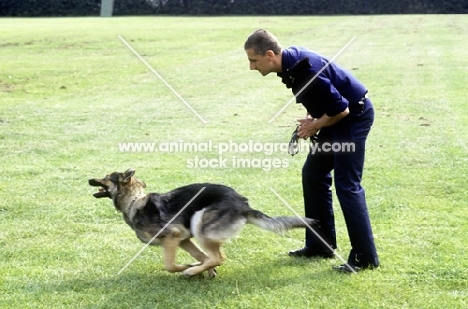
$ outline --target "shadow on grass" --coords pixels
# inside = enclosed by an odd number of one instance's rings
[[[229,307],[235,304],[249,302],[265,292],[276,294],[276,290],[290,289],[298,293],[303,293],[297,287],[310,284],[310,281],[319,281],[326,278],[333,281],[330,277],[331,267],[324,261],[301,259],[280,258],[269,262],[255,265],[237,264],[237,261],[229,262],[218,268],[218,277],[214,279],[208,279],[202,275],[189,278],[185,277],[180,274],[169,274],[157,266],[157,270],[148,266],[147,270],[143,269],[126,271],[120,275],[112,274],[99,278],[94,275],[42,285],[43,289],[42,295],[54,294],[60,299],[66,299],[70,298],[80,303],[80,308],[214,308],[218,306],[224,306]],[[281,298],[279,291],[276,297]],[[254,307],[261,306],[257,303]]]

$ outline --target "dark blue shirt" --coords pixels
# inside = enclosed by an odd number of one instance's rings
[[[331,117],[343,112],[348,106],[358,103],[366,94],[367,90],[361,82],[349,72],[334,62],[329,63],[328,59],[317,53],[302,47],[290,47],[282,51],[282,72],[277,74],[282,80],[288,88],[292,88],[297,103],[302,103],[312,117],[318,118],[325,114]],[[327,64],[329,65],[300,93],[301,89]]]

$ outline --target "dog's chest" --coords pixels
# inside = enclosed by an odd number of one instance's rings
[[[157,246],[161,245],[160,239],[157,237],[161,237],[163,231],[155,225],[147,218],[137,215],[134,213],[132,217],[130,217],[125,214],[123,216],[126,223],[135,231],[136,235],[142,242],[147,243],[151,245],[157,245]]]
[[[152,234],[139,230],[135,230],[137,237],[144,243],[151,245],[157,246],[161,246],[162,245],[161,240],[160,238],[154,236],[157,234],[153,235],[150,235]]]

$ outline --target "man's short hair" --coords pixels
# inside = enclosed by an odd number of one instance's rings
[[[276,54],[280,54],[282,48],[277,39],[273,34],[266,30],[262,29],[258,29],[251,33],[244,44],[244,50],[251,49],[257,54],[261,55],[265,55],[268,50],[272,50]]]

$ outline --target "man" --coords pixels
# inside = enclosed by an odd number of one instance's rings
[[[367,208],[364,190],[361,185],[364,160],[366,139],[374,120],[374,110],[364,85],[346,70],[317,53],[302,47],[292,47],[283,49],[274,35],[262,28],[251,33],[243,46],[250,63],[250,69],[259,71],[264,77],[274,71],[296,96],[296,101],[303,104],[308,114],[305,119],[298,119],[299,124],[297,134],[299,138],[307,139],[317,134],[317,145],[336,145],[325,149],[309,153],[302,170],[302,179],[305,213],[306,217],[320,219],[321,225],[316,231],[320,237],[307,229],[305,239],[305,247],[288,253],[294,257],[313,257],[332,258],[336,247],[336,237],[331,188],[332,180],[331,171],[334,171],[334,185],[346,223],[351,244],[351,250],[346,264],[334,267],[335,270],[349,273],[378,267],[379,263]],[[332,149],[339,149],[341,145],[352,145],[348,151],[324,151]],[[312,79],[324,66],[325,68],[317,77]]]

